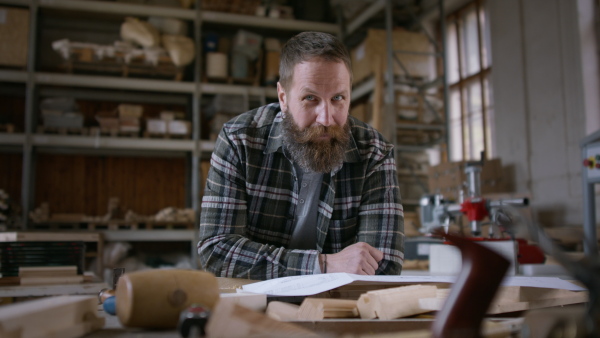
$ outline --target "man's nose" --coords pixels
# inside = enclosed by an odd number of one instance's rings
[[[331,107],[331,103],[326,101],[323,101],[319,106],[317,110],[317,117],[316,122],[324,126],[330,126],[334,124],[333,114],[334,112],[333,108]]]

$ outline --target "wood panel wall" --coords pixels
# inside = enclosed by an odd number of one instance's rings
[[[22,154],[14,153],[0,153],[0,188],[6,191],[9,195],[12,201],[20,205],[21,203],[21,192],[22,170],[22,163],[23,159]]]
[[[16,132],[24,132],[24,124],[25,100],[24,96],[8,96],[0,95],[0,124],[10,123],[15,125]]]
[[[36,175],[35,194],[36,208],[43,202],[49,202],[50,213],[83,213],[90,216],[100,216],[106,214],[109,197],[119,197],[122,211],[131,210],[140,215],[152,215],[166,207],[185,208],[185,159],[178,158],[119,157],[47,154],[39,154]]]

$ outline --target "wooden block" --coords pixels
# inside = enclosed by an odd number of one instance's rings
[[[47,277],[70,276],[77,276],[77,266],[44,266],[42,267],[19,267],[19,277]]]
[[[212,311],[211,316],[206,328],[207,336],[214,338],[263,337],[320,337],[316,333],[293,324],[279,321],[271,318],[261,313],[247,309],[237,304],[231,303],[221,303],[219,302]]]
[[[266,315],[274,319],[281,321],[292,321],[297,320],[298,311],[300,306],[295,304],[278,301],[271,301],[268,305],[266,311]]]
[[[245,307],[252,310],[262,312],[266,311],[267,305],[267,299],[266,294],[244,293],[224,293],[220,295],[220,302],[231,302]]]
[[[84,275],[76,275],[74,276],[66,276],[44,277],[20,277],[20,285],[47,285],[68,284],[76,284],[84,282]]]
[[[298,320],[322,320],[326,318],[355,318],[359,316],[357,305],[357,301],[353,300],[318,298],[305,298],[298,310],[297,316]]]
[[[0,307],[0,337],[30,338],[55,337],[69,338],[74,337],[79,337],[104,326],[105,319],[97,316],[97,305],[98,301],[96,296],[61,296],[57,297],[51,297],[8,305]]]
[[[429,285],[411,285],[388,289],[367,292],[360,297],[357,304],[361,318],[366,319],[378,318],[386,320],[400,318],[431,311],[420,307],[419,302],[419,298],[430,298],[436,296],[437,287]]]

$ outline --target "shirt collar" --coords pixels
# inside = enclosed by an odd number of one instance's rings
[[[280,109],[274,118],[273,122],[264,152],[266,154],[272,153],[278,151],[283,152],[283,127],[282,122],[284,114]],[[350,145],[345,154],[344,158],[344,162],[348,162],[352,163],[360,161],[360,156],[354,137],[351,132],[350,139]],[[351,131],[354,125],[354,121],[350,116],[347,121],[350,125]]]

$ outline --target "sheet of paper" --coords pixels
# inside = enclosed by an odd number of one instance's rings
[[[427,283],[453,283],[457,276],[366,276],[342,273],[332,273],[328,274],[309,275],[303,276],[285,277],[249,284],[242,286],[243,290],[247,292],[262,293],[275,296],[308,296],[334,289],[341,286],[349,284],[353,282],[373,282],[406,284]],[[585,289],[567,281],[552,277],[529,277],[513,276],[504,278],[503,285],[508,286],[518,286],[563,289],[574,291],[584,291]]]
[[[354,282],[349,274],[341,273],[333,273],[329,274],[321,274],[278,278],[250,284],[242,286],[244,291],[259,293],[264,293],[268,295],[287,296],[303,296],[312,295],[330,290]]]

